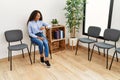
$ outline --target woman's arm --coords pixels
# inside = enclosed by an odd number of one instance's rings
[[[42,22],[42,27],[39,29],[42,30],[48,29],[52,26],[44,22]]]
[[[44,22],[43,21],[43,26],[45,26],[47,28],[51,28],[51,25]]]
[[[38,38],[37,37],[34,33],[33,35],[32,29],[32,26],[29,22],[28,25],[28,32],[30,37]]]
[[[36,35],[32,33],[32,28],[30,26],[28,29],[29,35],[30,37],[37,38],[41,40],[45,40],[44,39],[43,37],[36,36]]]

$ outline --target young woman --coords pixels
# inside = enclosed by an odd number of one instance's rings
[[[42,15],[40,11],[36,10],[34,10],[31,14],[28,20],[28,23],[27,21],[29,35],[31,39],[31,41],[39,46],[40,60],[41,62],[47,64],[45,65],[50,66],[49,59],[48,60],[49,52],[48,41],[47,40],[43,33],[43,32],[45,29],[46,28],[50,27],[50,25],[47,25],[49,24],[43,22],[42,19]],[[45,58],[44,60],[43,48],[44,47]]]

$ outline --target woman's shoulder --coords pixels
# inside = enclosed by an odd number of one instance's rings
[[[38,22],[43,23],[43,21],[42,20],[38,20]]]
[[[49,24],[41,20],[37,21],[41,24]]]
[[[33,21],[29,21],[28,24],[28,25],[32,25],[33,23]]]

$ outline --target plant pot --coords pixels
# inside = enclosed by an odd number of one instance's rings
[[[51,24],[54,26],[59,26],[59,24]]]
[[[76,46],[77,44],[77,40],[79,39],[75,37],[71,37],[70,39],[69,37],[69,46]]]

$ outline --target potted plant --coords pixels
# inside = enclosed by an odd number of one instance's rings
[[[70,37],[76,37],[76,31],[79,31],[80,25],[82,22],[84,16],[83,15],[84,6],[85,0],[67,0],[66,2],[66,6],[65,6],[64,10],[66,10],[66,11],[65,15],[67,20],[66,23],[68,29],[70,33]]]
[[[74,37],[75,39],[76,36],[76,32],[78,32],[81,24],[84,16],[83,15],[84,8],[85,0],[67,0],[66,3],[66,5],[64,9],[66,11],[65,15],[67,20],[66,23],[68,30],[70,33],[70,39],[71,37],[72,39],[73,40]],[[72,42],[73,42],[73,41],[71,41],[70,40],[69,38],[69,43],[70,42]],[[74,41],[75,42],[76,42],[78,41]],[[77,40],[76,38],[75,40]]]
[[[56,19],[52,19],[51,23],[54,25],[58,25],[58,20]]]

